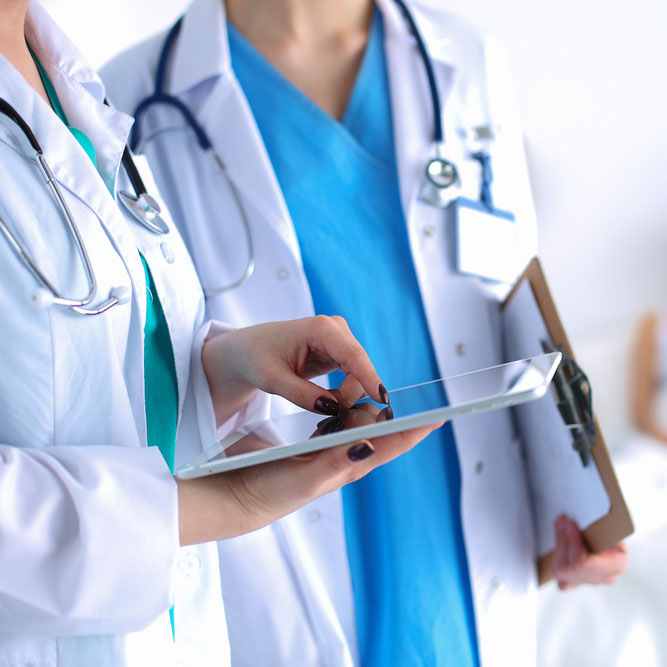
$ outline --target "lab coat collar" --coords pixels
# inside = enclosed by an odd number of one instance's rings
[[[208,79],[228,74],[232,67],[226,25],[226,16],[224,0],[195,0],[185,14],[180,34],[174,47],[174,56],[172,60],[171,75],[168,79],[167,86],[170,93],[177,97]],[[427,20],[429,11],[443,12],[420,2],[411,8],[426,43],[430,57],[435,61],[452,66],[460,60],[461,49],[457,48],[456,41],[434,30],[433,26],[442,24]],[[414,39],[409,30],[406,21],[394,0],[375,0],[383,14],[387,38],[412,43]],[[206,50],[202,52],[202,44],[206,44]]]
[[[63,124],[50,107],[7,59],[0,55],[0,96],[8,101],[30,127],[40,144],[45,158],[57,181],[87,205],[98,217],[123,255],[135,285],[144,285],[144,274],[129,227],[125,223],[112,196],[122,156],[132,122],[130,117],[104,104],[104,86],[79,53],[36,0],[31,0],[26,18],[25,31],[27,40],[53,83],[69,122],[86,133],[96,147],[97,169],[67,127]],[[3,116],[1,122],[4,136],[8,136],[18,150],[27,157],[32,155],[30,148],[19,129]],[[142,313],[145,299],[145,289],[136,289]]]
[[[98,76],[42,6],[35,0],[31,0],[28,7],[25,30],[27,40],[56,89],[69,123],[86,133],[95,146],[98,170],[105,180],[107,187],[113,188],[132,122],[130,117],[104,104],[105,88]],[[15,82],[5,81],[7,90],[2,93],[31,125],[56,176],[60,177],[59,166],[81,150],[78,144],[38,94],[30,88],[27,94],[17,95],[18,91],[27,89],[22,76],[7,62],[8,79],[19,77]]]
[[[170,77],[168,77],[167,88],[172,95],[178,96],[206,80],[226,74],[231,69],[228,39],[226,29],[226,14],[223,0],[195,0],[183,18],[181,30],[175,45]]]
[[[453,67],[460,60],[460,54],[455,41],[449,35],[445,37],[443,33],[443,11],[425,2],[408,2],[409,8],[418,26],[426,45],[427,51],[431,60]],[[385,29],[385,38],[411,44],[416,43],[414,38],[410,31],[406,20],[398,6],[394,0],[376,0],[376,4],[383,14]],[[429,14],[438,13],[438,21],[429,20]],[[453,18],[450,14],[444,17]]]
[[[272,224],[300,262],[300,255],[296,235],[292,226],[286,223],[289,219],[287,208],[260,134],[242,89],[232,72],[225,11],[223,0],[195,0],[184,16],[181,32],[176,42],[171,63],[171,75],[166,81],[167,90],[173,95],[183,98],[206,80],[215,80],[198,101],[195,111],[197,119],[209,135],[216,151],[226,165],[229,176],[248,202],[252,202]],[[248,146],[262,146],[258,153],[248,152]],[[245,155],[247,159],[239,160],[239,155]]]

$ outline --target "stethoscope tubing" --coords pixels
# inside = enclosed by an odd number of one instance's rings
[[[141,129],[143,118],[149,109],[156,105],[171,106],[181,114],[187,125],[194,133],[200,149],[211,155],[215,163],[227,182],[236,205],[242,219],[248,252],[248,261],[242,275],[232,283],[219,287],[204,290],[207,299],[243,285],[253,275],[256,264],[253,240],[249,222],[239,192],[228,174],[223,162],[215,151],[208,135],[189,108],[178,98],[166,92],[167,70],[174,46],[182,27],[183,17],[177,20],[168,33],[159,56],[156,74],[154,91],[137,105],[133,115],[135,120],[130,136],[129,145],[133,151],[147,143],[142,141]],[[405,18],[412,33],[416,40],[418,48],[427,76],[433,111],[433,139],[437,147],[442,144],[444,135],[442,125],[440,97],[431,61],[424,41],[412,14],[403,0],[394,0]]]
[[[413,16],[411,12],[403,0],[394,0],[402,13],[416,41],[420,55],[427,77],[432,105],[433,117],[433,130],[434,134],[433,139],[436,144],[442,144],[444,141],[444,134],[442,121],[440,97],[433,67],[425,42]]]
[[[130,135],[129,146],[134,150],[145,145],[148,140],[142,141],[141,124],[145,113],[153,106],[161,105],[174,107],[185,118],[186,128],[193,130],[199,148],[209,155],[227,183],[242,220],[248,255],[246,266],[240,277],[227,285],[205,289],[205,297],[210,298],[239,287],[246,283],[254,273],[256,265],[254,245],[249,221],[239,192],[229,175],[224,163],[215,150],[209,136],[190,110],[180,99],[166,92],[165,87],[167,68],[175,42],[180,32],[183,21],[182,16],[171,28],[165,40],[158,62],[154,92],[139,103],[134,112],[134,124]]]
[[[39,268],[30,254],[5,221],[0,216],[0,231],[16,255],[41,286],[32,297],[36,305],[57,305],[66,307],[81,315],[96,315],[105,312],[115,305],[129,301],[129,290],[124,287],[113,288],[109,297],[95,307],[90,306],[97,292],[97,282],[93,266],[83,238],[60,187],[44,156],[42,147],[29,126],[17,111],[5,100],[0,97],[0,114],[5,115],[21,130],[35,152],[34,158],[41,173],[53,195],[64,218],[68,229],[81,260],[88,285],[88,292],[85,297],[77,299],[65,297]],[[123,152],[122,163],[139,200],[142,195],[147,196],[146,189],[127,146]],[[145,221],[138,220],[150,228]]]

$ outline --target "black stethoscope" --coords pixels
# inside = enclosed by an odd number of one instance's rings
[[[34,151],[36,163],[52,192],[65,221],[83,265],[88,285],[88,292],[83,298],[75,299],[63,296],[37,265],[20,239],[0,216],[0,230],[19,259],[41,285],[32,295],[32,301],[36,306],[45,307],[56,305],[66,307],[81,315],[95,315],[103,313],[115,305],[128,302],[130,298],[130,289],[124,286],[113,287],[107,299],[95,306],[91,306],[97,291],[97,283],[94,270],[82,236],[60,188],[43,154],[43,150],[29,126],[15,109],[7,102],[0,97],[0,113],[9,118],[21,131]],[[160,214],[160,207],[156,200],[148,194],[129,150],[126,146],[121,159],[135,194],[121,190],[117,194],[119,200],[135,220],[151,231],[157,234],[165,234],[170,231]]]
[[[182,17],[173,26],[166,37],[159,58],[157,67],[154,92],[139,103],[134,112],[135,121],[131,132],[129,144],[132,150],[136,150],[147,142],[142,139],[141,128],[143,117],[150,108],[157,105],[169,106],[177,110],[183,117],[188,127],[194,134],[199,147],[211,156],[219,169],[225,177],[241,214],[244,226],[248,250],[248,260],[246,268],[240,278],[229,285],[206,290],[205,295],[209,297],[242,285],[249,279],[254,270],[254,252],[249,223],[236,188],[228,177],[223,162],[215,152],[209,136],[188,107],[179,99],[166,91],[166,80],[167,68],[174,46],[182,25]],[[401,11],[417,43],[418,48],[427,76],[432,105],[434,126],[433,139],[436,149],[436,155],[428,161],[425,171],[425,180],[420,193],[420,199],[434,206],[445,207],[454,199],[452,193],[459,189],[460,181],[458,170],[454,163],[444,158],[444,137],[440,98],[433,68],[424,40],[409,9],[403,0],[394,0]]]
[[[173,107],[183,116],[189,129],[193,130],[197,142],[202,151],[208,155],[216,168],[224,178],[233,197],[243,224],[247,249],[247,262],[242,274],[235,280],[229,284],[204,290],[205,297],[209,298],[241,286],[253,275],[255,267],[255,253],[249,220],[237,188],[229,177],[224,163],[215,150],[212,143],[203,127],[199,124],[193,114],[183,102],[176,97],[167,93],[165,87],[167,65],[175,42],[182,26],[182,17],[173,26],[166,37],[157,66],[154,92],[139,103],[133,114],[135,121],[130,134],[129,145],[133,150],[139,149],[148,139],[142,142],[141,131],[141,122],[145,113],[154,105],[164,105]],[[154,134],[153,137],[165,131],[161,130]],[[173,130],[182,128],[168,128]]]
[[[420,197],[423,201],[439,207],[448,205],[451,200],[450,192],[458,187],[460,183],[458,171],[454,163],[448,160],[443,156],[444,146],[444,136],[440,98],[433,68],[424,40],[409,9],[403,0],[394,0],[401,11],[417,43],[418,48],[428,80],[433,112],[434,134],[433,139],[436,149],[436,155],[430,159],[426,166],[425,173],[426,178],[420,192]]]
[[[455,197],[460,185],[460,178],[456,165],[444,157],[444,147],[445,147],[440,98],[433,68],[424,40],[409,9],[403,0],[393,0],[401,11],[417,43],[418,48],[427,76],[432,104],[434,129],[433,141],[435,145],[436,155],[428,161],[425,171],[425,180],[421,188],[419,197],[424,202],[439,207],[447,207]],[[477,151],[470,156],[479,163],[482,171],[480,199],[489,211],[494,210],[491,188],[493,177],[490,155],[484,151]],[[488,132],[488,128],[476,128]]]

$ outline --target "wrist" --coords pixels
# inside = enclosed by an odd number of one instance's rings
[[[240,522],[238,514],[238,508],[231,506],[230,495],[227,491],[223,474],[208,477],[186,480],[176,479],[178,489],[179,527],[180,542],[181,546],[225,539],[238,535]]]
[[[206,341],[202,349],[202,363],[207,379],[218,426],[222,424],[245,405],[255,393],[256,389],[240,371],[242,354],[240,350],[235,348],[236,331],[232,330],[218,335]]]

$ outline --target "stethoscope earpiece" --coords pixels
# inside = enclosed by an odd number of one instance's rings
[[[110,297],[116,299],[118,304],[121,305],[129,302],[131,297],[131,290],[126,286],[122,285],[120,286],[116,286],[112,291]]]
[[[50,307],[53,303],[53,297],[51,293],[45,288],[40,287],[34,290],[31,296],[31,301],[32,305],[36,308],[41,309]]]

